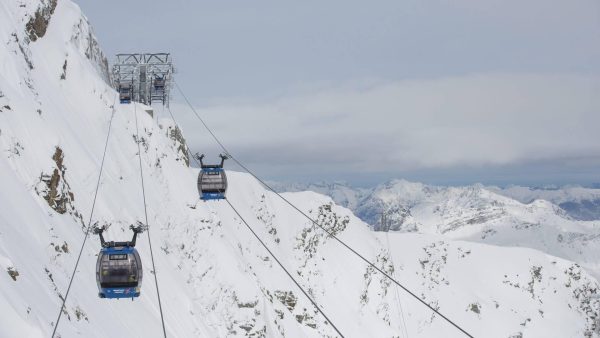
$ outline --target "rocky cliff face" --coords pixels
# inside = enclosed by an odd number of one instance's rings
[[[25,27],[27,35],[30,41],[35,42],[38,38],[42,38],[45,34],[53,14],[56,8],[57,4],[57,0],[43,0],[39,3],[38,7],[30,18]]]

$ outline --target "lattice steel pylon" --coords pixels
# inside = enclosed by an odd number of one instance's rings
[[[116,55],[116,59],[113,65],[112,72],[112,78],[113,86],[119,91],[121,103],[129,103],[131,100],[149,105],[156,101],[162,102],[165,106],[169,106],[170,91],[172,84],[172,78],[175,71],[170,53],[122,53]]]

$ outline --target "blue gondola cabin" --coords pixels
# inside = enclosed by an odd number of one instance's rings
[[[110,247],[108,248],[103,248],[98,256],[96,271],[97,282],[99,290],[99,297],[104,298],[134,298],[139,296],[142,282],[142,276],[141,259],[136,249],[132,247]]]
[[[225,198],[227,187],[227,177],[223,168],[224,162],[228,157],[225,155],[220,155],[222,163],[213,165],[206,165],[202,162],[204,155],[197,156],[201,165],[201,169],[198,178],[197,185],[201,200],[216,200]]]

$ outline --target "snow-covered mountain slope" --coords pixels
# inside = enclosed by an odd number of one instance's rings
[[[61,337],[162,337],[153,273],[158,277],[168,337],[316,337],[337,335],[269,256],[225,202],[199,202],[195,184],[197,169],[188,168],[181,135],[170,120],[154,121],[142,105],[114,105],[116,94],[105,82],[104,59],[79,8],[69,1],[44,1],[0,2],[0,37],[5,44],[0,49],[0,181],[0,337],[50,337],[89,219],[111,113],[114,117],[92,222],[111,226],[105,236],[110,240],[130,239],[129,225],[145,219],[137,151],[140,143],[150,229],[157,269],[152,272],[147,233],[137,240],[145,274],[141,296],[134,301],[98,299],[94,265],[100,245],[95,235],[87,241],[58,331]],[[598,292],[598,282],[573,262],[530,249],[500,247],[445,239],[438,235],[373,232],[347,209],[333,204],[330,198],[314,192],[286,193],[287,198],[318,221],[476,337],[572,337],[593,336],[600,302],[592,296]],[[464,337],[458,332],[313,226],[245,173],[228,172],[230,186],[227,197],[347,337]],[[141,135],[136,135],[136,113]]]
[[[553,203],[560,207],[572,218],[585,221],[600,220],[600,188],[594,187],[585,187],[574,185],[570,185],[559,187],[538,188],[512,185],[504,188],[493,186],[483,186],[487,190],[514,199],[523,203],[528,204],[536,200],[542,199]],[[377,213],[372,214],[368,212],[367,208],[361,208],[362,204],[368,204],[372,194],[382,186],[393,184],[394,180],[374,188],[357,188],[346,182],[339,182],[329,183],[325,182],[309,183],[291,183],[269,182],[270,186],[281,192],[314,191],[331,197],[338,204],[357,212],[359,217],[371,224],[376,221]],[[440,188],[432,185],[426,185],[430,188]],[[480,183],[474,187],[481,187]]]
[[[600,220],[592,217],[596,211],[594,203],[600,203],[600,190],[573,186],[551,189],[541,189],[513,186],[507,188],[489,187],[478,184],[470,186],[458,187],[435,186],[401,180],[393,180],[369,190],[353,188],[345,183],[330,184],[278,185],[277,189],[298,191],[304,188],[331,196],[335,202],[348,207],[359,217],[376,229],[381,228],[382,213],[385,213],[387,227],[394,231],[440,234],[451,239],[459,239],[505,246],[517,246],[533,248],[583,264],[596,276],[600,278],[600,257],[597,253],[600,248]],[[578,218],[593,218],[593,221],[582,221]],[[589,217],[572,217],[583,214]]]
[[[363,199],[357,208],[356,214],[376,225],[381,219],[381,213],[385,212],[393,230],[444,235],[447,238],[467,240],[505,246],[518,246],[538,249],[547,253],[575,261],[582,264],[597,276],[600,276],[600,221],[578,221],[571,218],[559,207],[545,200],[535,200],[525,204],[511,198],[500,195],[481,185],[462,187],[445,187],[431,186],[399,180],[394,180],[378,187],[367,197]]]
[[[530,203],[535,200],[542,199],[549,201],[559,206],[564,210],[572,217],[579,220],[600,220],[600,189],[596,188],[587,188],[579,186],[566,186],[558,188],[534,188],[519,186],[510,186],[505,188],[492,187],[488,187],[489,190],[499,193],[499,194],[513,198],[524,203]]]

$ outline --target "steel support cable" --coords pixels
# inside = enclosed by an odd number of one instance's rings
[[[473,338],[473,336],[460,326],[437,310],[391,276],[355,250],[327,229],[318,223],[308,215],[293,204],[279,193],[272,188],[265,182],[259,178],[233,157],[229,155],[237,164],[271,191],[306,218],[312,223],[320,228],[330,237],[334,239],[349,250],[366,263],[376,270],[410,295],[419,301],[433,312],[441,317],[468,337]]]
[[[285,267],[275,255],[262,240],[249,224],[245,220],[238,211],[231,203],[228,198],[224,198],[232,209],[260,243],[283,270],[294,283],[302,292],[309,300],[322,316],[326,319],[327,323],[330,323],[336,332],[343,338],[344,336],[340,331],[324,312],[323,310],[316,302],[304,289]]]
[[[227,198],[226,200],[229,205],[242,221],[248,228],[261,244],[290,278],[291,278],[295,285],[296,285],[315,307],[332,326],[341,337],[345,337],[343,335],[333,323],[325,314],[321,308],[317,304],[300,285],[283,265],[275,255],[271,251],[244,219],[237,210],[231,203]],[[194,161],[199,165],[201,164],[198,161],[193,155],[186,143],[186,148],[188,152]],[[169,107],[168,109],[170,114],[177,127],[179,127],[175,118]]]
[[[203,125],[207,131],[208,131],[219,146],[223,149],[226,154],[226,155],[230,155],[227,149],[226,148],[220,141],[204,121],[199,115],[191,103],[185,95],[177,82],[173,80],[179,92],[190,107],[191,108],[193,112]]]
[[[403,311],[403,307],[402,306],[397,288],[394,288],[396,301],[397,301],[400,312],[401,318],[401,323],[403,327],[404,335],[407,338],[409,337]],[[395,266],[392,253],[391,252],[391,246],[389,240],[389,234],[388,236],[389,231],[386,231],[386,242],[390,261],[395,270]],[[391,276],[395,278],[393,271]]]
[[[67,289],[64,298],[63,296],[61,307],[52,333],[52,337],[54,337],[58,326],[74,279],[81,256],[88,238],[90,230],[98,192],[101,179],[103,171],[109,138],[111,133],[113,119],[115,114],[116,95],[112,105],[111,118],[110,116],[109,125],[105,142],[103,153],[96,186],[91,210],[90,215],[83,242],[78,255]]]
[[[327,229],[318,223],[308,215],[297,207],[256,175],[233,156],[220,141],[200,116],[183,92],[177,82],[174,82],[179,92],[193,112],[216,142],[230,158],[244,170],[285,202],[315,225],[322,229],[327,234],[362,260],[406,292],[443,319],[468,337],[472,338],[474,337],[459,325],[444,315],[406,287],[355,250]]]
[[[138,149],[138,155],[140,170],[141,183],[145,217],[148,242],[150,250],[151,259],[157,295],[160,314],[163,333],[164,337],[167,337],[163,313],[158,281],[157,276],[154,259],[150,234],[150,228],[148,222],[147,206],[146,201],[144,182],[142,161],[141,158],[141,152],[139,130],[138,124],[136,103],[133,101],[136,127],[136,141]]]

